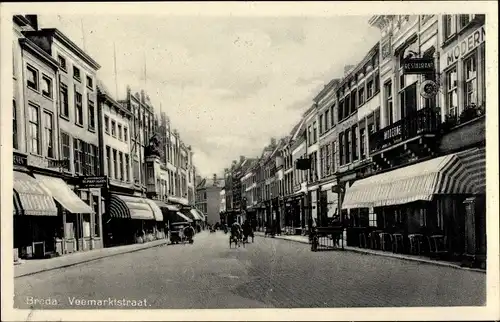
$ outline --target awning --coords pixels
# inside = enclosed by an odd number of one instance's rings
[[[23,172],[14,171],[13,176],[14,204],[14,214],[23,215],[34,215],[53,216],[57,216],[57,207],[50,193],[40,186],[36,179]]]
[[[200,215],[196,209],[191,209],[190,212],[193,216],[195,220],[198,220],[203,221],[204,216],[200,216]]]
[[[144,199],[149,205],[153,211],[153,214],[157,222],[158,221],[163,221],[163,216],[162,212],[160,208],[155,202],[155,201],[148,199]]]
[[[204,215],[199,209],[195,208],[195,211],[198,212],[199,215],[202,219],[202,221],[205,221],[206,219],[205,213]]]
[[[486,157],[485,148],[484,147],[480,148],[475,148],[464,151],[457,154],[463,165],[466,170],[467,174],[471,179],[471,184],[473,187],[473,192],[476,194],[482,194],[486,193]]]
[[[115,218],[129,219],[131,218],[130,213],[130,211],[127,205],[124,200],[123,200],[116,195],[115,194],[111,194],[109,201],[109,216]]]
[[[465,194],[472,193],[473,189],[470,176],[464,175],[465,169],[456,154],[452,154],[416,164],[363,179],[355,182],[351,187],[347,189],[342,205],[342,209],[376,207],[403,204],[418,201],[431,201],[434,195],[443,194]]]
[[[173,220],[173,222],[184,222],[182,221],[189,222],[193,222],[193,220],[192,220],[183,214],[179,211],[175,213],[181,220]]]
[[[158,200],[154,200],[155,203],[161,208],[165,208],[170,211],[176,212],[179,211],[179,207],[174,205],[163,202]]]
[[[78,197],[70,188],[61,178],[50,177],[42,175],[35,174],[35,177],[41,182],[41,186],[45,188],[51,194],[54,199],[62,205],[65,209],[71,213],[83,213],[85,214],[90,213],[94,213],[91,207]]]
[[[123,201],[126,205],[129,211],[131,219],[155,220],[155,217],[152,209],[146,200],[142,198],[137,197],[118,195],[114,195]]]
[[[167,200],[173,203],[180,204],[186,206],[189,204],[187,199],[186,198],[176,197],[170,196],[172,197],[168,197]]]

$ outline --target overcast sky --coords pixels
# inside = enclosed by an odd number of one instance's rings
[[[357,63],[378,40],[379,30],[368,25],[368,16],[274,18],[270,17],[217,17],[141,16],[42,16],[38,17],[41,27],[59,29],[82,47],[102,66],[98,74],[113,96],[123,99],[128,83],[135,92],[145,88],[158,112],[160,107],[170,116],[174,128],[178,129],[184,142],[192,147],[195,153],[194,163],[203,177],[220,172],[241,155],[252,157],[258,156],[271,138],[285,136],[300,119],[301,114],[312,104],[312,99],[324,85],[334,78],[342,76],[344,65]],[[116,48],[118,94],[116,93],[113,58],[114,44]],[[143,74],[146,61],[147,81]]]

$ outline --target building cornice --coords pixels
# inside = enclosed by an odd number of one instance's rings
[[[33,42],[30,40],[26,38],[21,38],[20,37],[19,42],[22,48],[30,52],[50,66],[53,70],[58,70],[59,66],[58,67],[58,62],[53,58],[46,52],[40,48]]]
[[[89,55],[79,47],[65,35],[59,30],[55,28],[49,29],[42,29],[42,31],[47,31],[52,33],[56,39],[69,49],[81,59],[85,62],[91,67],[97,71],[102,67]]]
[[[332,80],[326,85],[324,87],[317,95],[313,100],[314,102],[318,104],[320,101],[330,93],[330,91],[336,87],[340,81],[340,79],[336,79],[338,78]]]
[[[132,113],[128,110],[121,104],[119,103],[106,93],[103,89],[98,86],[97,85],[97,89],[99,97],[101,98],[104,103],[108,103],[112,105],[110,106],[126,114],[127,116],[132,117]]]

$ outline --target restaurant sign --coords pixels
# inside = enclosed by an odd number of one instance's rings
[[[470,52],[477,48],[481,44],[485,41],[485,30],[484,26],[482,26],[476,30],[472,33],[466,38],[462,40],[449,51],[446,54],[446,67],[454,63],[461,58],[465,56]]]
[[[403,65],[403,74],[429,74],[434,73],[435,69],[435,65],[434,58],[430,57],[431,58],[408,58],[404,60]]]
[[[108,184],[108,177],[106,176],[81,176],[77,177],[77,186],[80,188],[107,188]]]

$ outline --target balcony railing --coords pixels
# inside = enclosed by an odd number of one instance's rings
[[[388,126],[374,133],[370,134],[370,152],[372,153],[384,149],[400,142],[426,134],[433,134],[439,131],[441,123],[441,117],[439,112],[431,108],[425,108],[415,112],[415,113]]]

